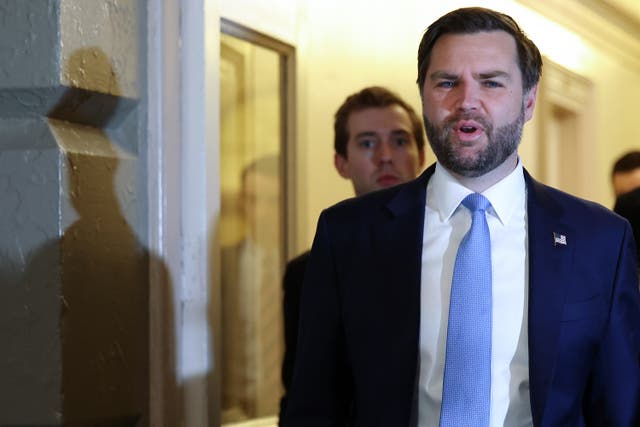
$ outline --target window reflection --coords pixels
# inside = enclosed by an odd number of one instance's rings
[[[283,351],[282,302],[281,282],[283,251],[283,225],[282,160],[280,61],[279,54],[237,38],[222,34],[221,39],[221,153],[222,213],[220,232],[222,255],[222,422],[227,423],[277,414],[282,391],[280,373]]]

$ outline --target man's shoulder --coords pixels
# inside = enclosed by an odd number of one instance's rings
[[[426,185],[430,177],[433,173],[434,168],[430,167],[418,177],[410,181],[388,188],[378,190],[360,196],[347,199],[337,203],[328,208],[323,211],[324,215],[347,218],[352,217],[361,218],[371,217],[376,213],[399,207],[405,207],[417,202],[417,203],[422,204],[426,190]]]
[[[532,178],[527,190],[530,192],[529,199],[553,216],[570,216],[574,225],[583,222],[588,225],[593,226],[594,224],[603,225],[609,222],[613,224],[622,224],[621,217],[606,207],[594,201],[577,196],[539,182]]]
[[[310,251],[306,251],[287,262],[286,267],[286,272],[293,272],[304,271],[309,260],[310,255]]]
[[[336,215],[354,213],[360,214],[362,211],[369,212],[373,209],[385,206],[393,197],[398,191],[401,186],[406,184],[400,184],[399,186],[375,191],[370,193],[359,196],[346,199],[339,202],[324,210],[331,215]]]

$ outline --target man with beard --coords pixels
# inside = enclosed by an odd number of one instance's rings
[[[347,421],[356,426],[603,426],[630,427],[640,425],[640,302],[631,228],[627,222],[600,205],[573,197],[535,181],[524,169],[517,154],[523,124],[532,117],[542,65],[540,51],[509,16],[484,8],[462,8],[442,16],[425,31],[418,52],[418,79],[427,136],[438,161],[415,181],[338,204],[321,213],[303,288],[298,353],[285,426],[334,426]],[[342,402],[354,401],[349,411]]]

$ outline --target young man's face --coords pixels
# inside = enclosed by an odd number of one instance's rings
[[[515,39],[503,30],[468,34],[446,34],[438,39],[431,53],[431,60],[422,90],[423,111],[428,137],[433,150],[441,164],[456,174],[467,177],[477,177],[509,164],[515,167],[517,156],[517,147],[520,142],[523,124],[532,117],[536,94],[536,86],[525,95],[522,86],[522,75],[518,66]]]
[[[411,121],[408,112],[398,105],[392,105],[387,107],[377,108],[367,108],[350,114],[347,123],[347,129],[349,137],[346,148],[347,156],[336,154],[334,158],[335,166],[341,176],[352,181],[356,195],[361,195],[369,192],[398,184],[415,178],[424,164],[424,150],[419,150],[413,134]]]

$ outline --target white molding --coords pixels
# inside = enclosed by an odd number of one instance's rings
[[[592,186],[591,178],[593,171],[591,165],[595,164],[596,142],[596,118],[593,107],[593,82],[580,75],[572,72],[544,57],[545,71],[540,84],[536,108],[538,117],[538,138],[536,142],[539,158],[541,180],[546,183],[581,197],[588,197]],[[572,120],[563,125],[563,120],[554,117],[559,108]],[[565,133],[558,133],[558,129],[563,129]]]
[[[267,1],[245,0],[222,0],[220,6],[220,15],[225,18],[236,23],[268,35],[278,40],[288,44],[294,45],[297,38],[297,29],[296,25],[298,6],[301,0],[271,0]]]
[[[185,426],[190,427],[217,425],[216,420],[208,418],[216,416],[217,411],[210,409],[217,404],[211,386],[214,366],[210,317],[212,310],[211,304],[218,299],[211,297],[217,286],[215,262],[216,245],[213,231],[217,222],[220,200],[219,169],[219,9],[217,0],[192,0],[182,3],[182,71],[182,172],[181,176],[182,274],[180,280],[182,321],[180,332],[179,357],[181,385],[184,391]]]
[[[633,17],[626,14],[605,1],[599,0],[516,0],[526,7],[541,14],[578,35],[606,54],[619,60],[627,66],[640,72],[640,23]]]
[[[180,211],[174,207],[180,206],[180,189],[179,185],[180,167],[180,98],[180,20],[180,0],[149,0],[147,10],[147,121],[148,221],[150,260],[149,296],[150,412],[150,426],[159,426],[176,424],[181,411],[176,365],[177,355],[176,345],[179,335],[179,296],[176,278],[181,277],[180,246]]]
[[[150,266],[150,426],[180,425],[186,427],[219,426],[217,388],[213,379],[213,357],[210,319],[211,289],[217,289],[215,245],[212,232],[219,210],[218,101],[219,95],[219,12],[217,0],[149,0],[147,9],[148,35],[147,39],[148,147],[149,247],[159,260]]]

